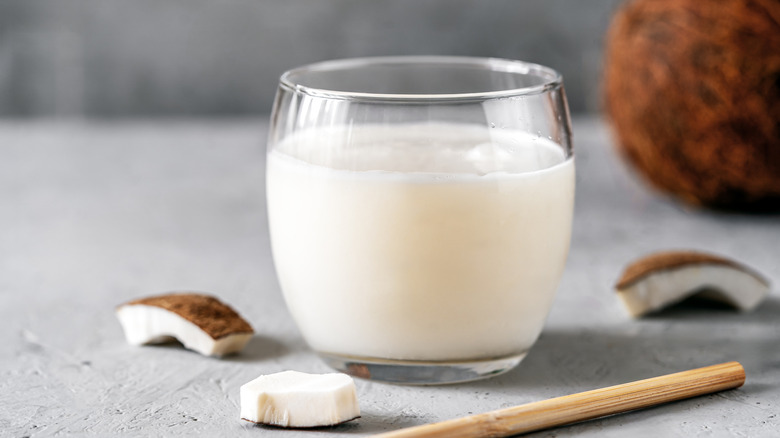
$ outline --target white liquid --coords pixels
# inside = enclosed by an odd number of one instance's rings
[[[401,360],[461,360],[496,358],[525,352],[536,340],[548,314],[569,248],[574,191],[574,164],[555,143],[523,133],[452,124],[423,124],[394,127],[374,126],[308,131],[285,138],[268,156],[267,193],[273,253],[279,279],[289,308],[309,345],[317,351],[334,354]]]

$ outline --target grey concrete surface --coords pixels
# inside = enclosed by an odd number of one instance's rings
[[[359,436],[486,411],[731,360],[741,361],[747,369],[747,384],[739,389],[543,432],[533,436],[644,437],[773,437],[780,428],[780,255],[780,217],[714,213],[685,208],[651,192],[631,176],[613,154],[607,130],[598,119],[574,119],[578,182],[573,241],[564,278],[543,334],[524,362],[510,373],[488,380],[442,387],[403,387],[358,380],[357,385],[363,418],[340,427],[313,431],[290,431],[254,426],[239,420],[238,388],[256,376],[288,369],[310,372],[329,371],[306,347],[285,308],[274,273],[269,249],[264,199],[264,140],[268,125],[261,119],[224,121],[75,123],[67,122],[0,122],[0,322],[0,437],[81,436],[252,436],[297,438],[332,436]],[[698,248],[732,256],[763,272],[775,285],[771,296],[753,313],[741,314],[727,309],[681,306],[642,320],[632,320],[610,289],[624,264],[644,252],[666,248]],[[196,290],[216,293],[246,316],[258,333],[241,355],[221,360],[202,356],[175,346],[135,347],[125,344],[113,307],[132,298],[172,290]]]
[[[286,69],[320,60],[364,56],[429,54],[503,57],[541,63],[560,70],[566,78],[570,105],[575,113],[598,110],[603,33],[619,0],[591,0],[583,3],[566,0],[492,0],[488,2],[473,0],[134,0],[0,0],[0,116],[69,116],[110,117],[156,115],[226,115],[268,113],[278,77]]]

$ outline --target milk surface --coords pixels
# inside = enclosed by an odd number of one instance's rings
[[[393,126],[366,126],[309,130],[287,137],[268,153],[267,194],[273,255],[286,303],[311,348],[324,353],[379,359],[435,361],[499,358],[524,353],[538,337],[553,299],[569,248],[574,191],[574,159],[566,158],[561,147],[548,140],[517,131],[503,131],[472,125],[442,124],[413,124]]]

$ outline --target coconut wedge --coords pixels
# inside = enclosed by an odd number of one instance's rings
[[[309,428],[335,425],[358,418],[360,414],[354,382],[347,374],[335,373],[317,375],[293,371],[286,371],[269,375],[263,375],[241,386],[240,391],[240,411],[241,419],[256,423],[293,428]]]
[[[118,306],[116,312],[128,342],[135,345],[164,343],[176,339],[188,348],[204,355],[221,356],[241,351],[253,334],[253,328],[234,310],[214,297],[195,293],[176,293],[134,300]]]
[[[770,285],[768,280],[753,270],[733,260],[710,254],[691,251],[670,251],[651,254],[635,261],[626,267],[615,287],[617,293],[628,309],[632,316],[637,317],[659,310],[693,295],[724,302],[742,311],[752,311],[769,293]]]

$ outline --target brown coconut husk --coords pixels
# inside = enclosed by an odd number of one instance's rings
[[[158,307],[174,313],[189,321],[197,326],[215,340],[238,333],[254,333],[251,325],[245,320],[231,307],[213,296],[197,293],[170,293],[167,294],[142,298],[131,301],[122,305],[144,305]]]
[[[780,209],[780,0],[635,0],[622,7],[614,18],[607,36],[604,91],[606,108],[623,155],[654,185],[689,202],[713,207],[745,210]]]

